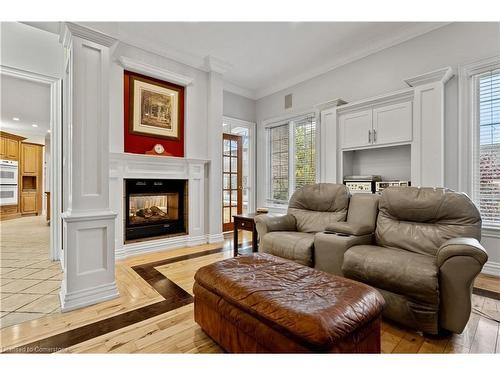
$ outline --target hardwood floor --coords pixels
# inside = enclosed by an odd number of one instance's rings
[[[204,245],[139,256],[117,263],[116,274],[120,297],[114,300],[67,313],[59,313],[28,322],[4,328],[0,331],[2,351],[23,352],[36,351],[78,353],[217,353],[222,352],[221,348],[208,337],[193,320],[192,290],[194,273],[202,266],[232,256],[231,237],[222,244]],[[386,321],[382,325],[382,353],[500,353],[499,324],[474,311],[466,328],[462,334],[443,337],[428,337]],[[500,301],[477,295],[473,295],[474,308],[485,313],[500,312]],[[494,284],[497,280],[485,278],[477,279],[482,283]],[[244,233],[242,240],[243,246],[248,246],[250,238]]]

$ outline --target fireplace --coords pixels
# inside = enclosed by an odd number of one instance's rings
[[[159,236],[186,234],[187,222],[187,180],[153,179],[125,179],[125,239],[126,241]]]

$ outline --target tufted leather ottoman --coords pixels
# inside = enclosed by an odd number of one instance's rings
[[[380,353],[380,318],[384,302],[382,296],[373,288],[361,283],[325,273],[269,254],[259,253],[225,260],[200,268],[195,275],[194,294],[194,312],[195,320],[207,334],[228,352],[237,353]]]

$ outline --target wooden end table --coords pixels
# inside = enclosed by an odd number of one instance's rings
[[[233,242],[234,256],[238,256],[238,230],[240,229],[250,231],[252,232],[252,252],[258,252],[258,240],[256,227],[254,219],[257,213],[250,213],[246,214],[233,215],[234,226],[233,233]]]

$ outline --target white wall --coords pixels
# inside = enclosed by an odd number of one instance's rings
[[[0,64],[45,75],[55,77],[61,77],[62,73],[63,59],[63,48],[59,41],[59,36],[24,24],[13,22],[2,22],[0,26],[1,42]]]
[[[256,107],[258,130],[257,155],[265,155],[265,132],[262,126],[262,121],[292,113],[310,109],[316,104],[337,98],[341,98],[349,102],[408,87],[403,81],[406,78],[435,70],[450,65],[456,73],[456,66],[500,54],[500,23],[454,23],[421,36],[338,68],[319,76],[258,100]],[[458,189],[458,85],[456,75],[447,83],[445,93],[445,185],[452,189]],[[265,205],[265,158],[260,157],[257,162],[258,205]],[[491,261],[500,264],[500,237],[485,237],[483,243],[487,248]],[[293,108],[284,111],[284,95],[293,93]]]
[[[224,116],[230,117],[256,123],[256,101],[224,90],[223,97],[223,112]]]

